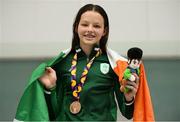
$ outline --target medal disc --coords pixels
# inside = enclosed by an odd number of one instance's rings
[[[81,105],[79,101],[75,101],[71,103],[70,107],[70,111],[72,114],[76,114],[80,112],[81,108]]]

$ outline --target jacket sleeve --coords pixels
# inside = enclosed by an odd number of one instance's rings
[[[124,96],[124,92],[123,94],[120,90],[120,85],[118,79],[118,77],[115,78],[114,87],[115,93],[119,108],[123,116],[127,118],[128,119],[132,119],[133,115],[134,107],[134,103],[130,104],[127,103]]]
[[[49,116],[50,121],[54,121],[56,118],[56,110],[55,106],[57,106],[54,100],[53,100],[56,95],[55,90],[53,91],[47,91],[45,88],[44,96],[45,94],[45,99],[47,104]]]

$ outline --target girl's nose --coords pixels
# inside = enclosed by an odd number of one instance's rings
[[[88,26],[88,31],[91,32],[93,31],[93,26],[91,25]]]

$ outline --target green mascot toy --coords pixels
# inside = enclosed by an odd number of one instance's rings
[[[128,59],[128,66],[124,72],[123,79],[121,83],[120,91],[121,89],[121,91],[126,93],[127,92],[130,90],[126,87],[124,86],[126,86],[126,82],[129,81],[135,82],[136,80],[135,73],[138,77],[140,73],[140,65],[142,61],[142,58],[143,52],[140,48],[136,47],[132,47],[134,48],[130,48],[127,53]]]

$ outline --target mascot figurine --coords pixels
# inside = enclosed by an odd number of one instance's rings
[[[130,90],[126,87],[124,86],[126,86],[126,82],[129,81],[135,82],[136,80],[136,76],[134,75],[135,73],[138,77],[140,73],[140,65],[142,61],[142,58],[143,52],[140,48],[134,47],[132,48],[130,48],[127,53],[128,59],[128,65],[124,72],[123,79],[121,83],[120,91],[121,89],[121,91],[126,93]]]

